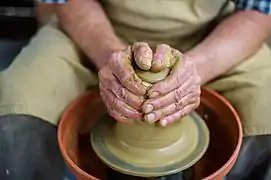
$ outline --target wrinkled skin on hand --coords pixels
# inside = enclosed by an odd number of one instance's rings
[[[99,75],[101,96],[105,104],[110,115],[117,120],[123,122],[133,122],[130,120],[144,120],[149,123],[153,123],[159,121],[162,126],[165,126],[185,116],[197,108],[200,102],[200,78],[196,70],[194,62],[190,59],[184,56],[178,51],[165,44],[158,45],[154,54],[148,44],[142,42],[138,42],[124,50],[112,54],[107,64],[99,71]],[[143,81],[135,72],[133,65],[137,66],[142,70],[154,72],[160,72],[166,68],[170,68],[170,74],[163,80],[152,85]],[[148,99],[146,99],[146,95],[148,95]]]
[[[130,46],[125,50],[116,52],[111,55],[107,63],[98,73],[100,82],[99,86],[102,98],[105,104],[110,115],[117,120],[123,122],[131,122],[131,119],[136,120],[141,120],[143,116],[142,115],[141,107],[144,100],[143,96],[147,93],[147,87],[143,83],[141,79],[137,76],[132,65],[132,57],[134,56],[136,63],[141,67],[147,69],[151,67],[152,57],[152,51],[149,46],[145,43],[135,43],[132,47]]]
[[[169,75],[163,80],[156,83],[148,90],[149,99],[145,101],[142,107],[142,111],[145,113],[144,117],[145,121],[151,123],[159,121],[162,126],[165,126],[174,122],[187,115],[198,107],[200,102],[201,80],[197,72],[194,62],[190,59],[182,54],[177,50],[170,47],[166,45],[159,45],[156,51],[161,52],[156,54],[156,60],[158,63],[152,63],[156,65],[150,69],[160,70],[166,67],[171,67],[171,71]],[[170,52],[170,55],[167,54]]]

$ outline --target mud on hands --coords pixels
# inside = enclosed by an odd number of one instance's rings
[[[187,115],[198,107],[200,102],[201,80],[198,74],[193,60],[188,57],[185,57],[182,53],[175,49],[168,46],[163,48],[167,48],[170,53],[170,63],[168,63],[170,69],[170,73],[165,79],[154,84],[148,91],[149,98],[143,103],[142,110],[145,114],[144,117],[145,121],[152,123],[158,121],[159,121],[162,126],[165,126],[179,120],[183,117]],[[159,56],[162,57],[162,55]]]
[[[105,104],[110,115],[119,121],[125,122],[129,122],[133,120],[142,120],[143,114],[141,110],[141,107],[144,101],[144,96],[147,92],[147,87],[143,85],[143,81],[139,78],[135,72],[133,65],[137,62],[140,66],[146,68],[145,65],[152,61],[152,51],[146,43],[137,43],[132,46],[128,46],[125,50],[121,51],[115,52],[111,55],[106,65],[103,66],[99,72],[100,88],[101,96]]]
[[[154,53],[147,43],[139,42],[128,47],[123,51],[116,52],[112,54],[107,64],[100,70],[99,74],[101,95],[110,115],[119,121],[126,122],[133,120],[144,120],[149,123],[153,123],[158,121],[164,126],[177,120],[191,112],[199,105],[200,99],[200,79],[196,71],[195,65],[191,59],[185,57],[178,51],[165,44],[158,45]],[[147,94],[148,99],[144,98]],[[136,74],[138,73],[141,78]]]

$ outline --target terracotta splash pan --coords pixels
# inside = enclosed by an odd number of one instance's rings
[[[59,145],[64,158],[70,170],[74,173],[78,180],[107,180],[107,167],[97,158],[92,149],[89,141],[90,133],[96,121],[101,115],[105,113],[106,109],[100,97],[98,89],[94,89],[81,96],[72,103],[71,104],[64,113],[59,124],[58,137]],[[211,90],[203,88],[201,98],[201,105],[196,111],[205,121],[210,131],[210,144],[206,154],[203,157],[194,167],[194,176],[193,180],[221,180],[232,168],[238,156],[242,141],[242,129],[239,117],[235,110],[225,98]]]

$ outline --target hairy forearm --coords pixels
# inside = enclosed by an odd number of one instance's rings
[[[255,11],[240,11],[235,13],[228,18],[221,22],[207,38],[201,43],[194,48],[185,53],[188,57],[189,56],[194,59],[197,68],[203,84],[225,73],[235,66],[244,61],[249,57],[257,52],[263,43],[265,42],[269,35],[271,30],[271,16],[261,14]]]
[[[38,21],[40,24],[44,24],[48,23],[50,19],[55,13],[55,7],[57,7],[53,4],[44,3],[38,2],[36,0],[36,17]]]
[[[125,47],[123,45],[116,36],[110,23],[98,1],[94,0],[69,0],[67,4],[57,6],[57,13],[60,20],[62,27],[77,44],[96,66],[99,69],[105,64],[110,54],[115,51],[121,50]]]

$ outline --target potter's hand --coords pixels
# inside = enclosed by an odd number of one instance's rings
[[[146,113],[144,118],[147,122],[151,123],[159,120],[160,123],[163,127],[185,116],[197,108],[200,102],[200,83],[201,81],[196,69],[195,65],[193,61],[187,57],[185,57],[177,50],[171,48],[171,61],[175,64],[171,64],[172,68],[170,74],[162,81],[156,83],[149,89],[148,94],[150,98],[143,105],[143,112]]]
[[[127,122],[131,119],[136,120],[142,120],[142,113],[139,111],[144,99],[143,100],[143,95],[145,95],[147,90],[146,86],[142,85],[142,80],[137,76],[132,65],[132,56],[134,55],[138,65],[139,64],[146,69],[150,66],[152,58],[152,52],[148,45],[144,43],[136,43],[133,47],[129,46],[126,50],[113,53],[109,59],[107,64],[99,71],[99,75],[101,96],[105,104],[110,115],[118,121]]]

